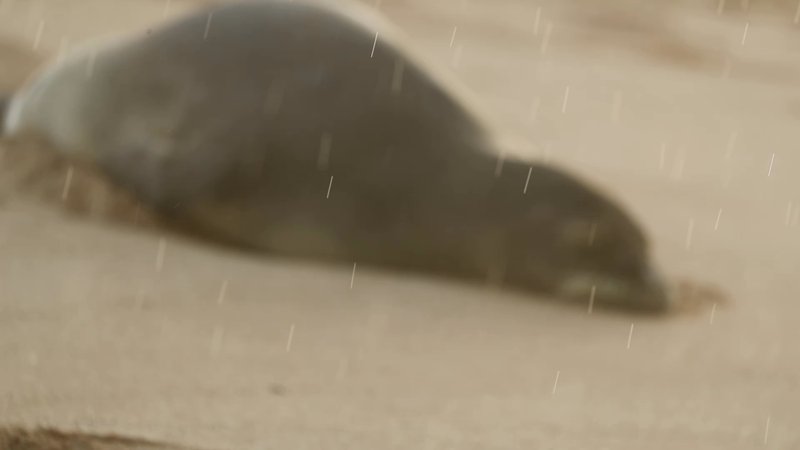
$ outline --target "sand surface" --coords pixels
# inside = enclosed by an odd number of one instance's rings
[[[528,136],[538,149],[530,155],[569,167],[623,200],[651,234],[659,263],[670,276],[722,294],[729,302],[659,319],[586,311],[510,294],[436,280],[246,256],[158,231],[105,219],[109,209],[102,196],[78,208],[60,198],[70,166],[60,161],[32,167],[25,143],[3,142],[0,163],[0,425],[111,433],[208,449],[717,449],[800,449],[800,301],[800,154],[797,149],[800,120],[800,43],[794,5],[750,1],[750,12],[730,0],[718,15],[717,3],[612,1],[600,8],[590,1],[458,0],[382,0],[380,7],[424,53],[461,77],[505,125]],[[0,90],[13,89],[39,62],[90,38],[144,28],[194,8],[201,2],[152,0],[0,0]]]

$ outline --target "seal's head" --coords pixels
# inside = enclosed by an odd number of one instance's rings
[[[556,168],[538,165],[524,168],[530,175],[527,188],[516,197],[524,204],[518,206],[522,212],[511,226],[510,241],[507,245],[508,265],[505,269],[505,279],[512,284],[545,291],[560,298],[568,298],[600,306],[616,307],[624,309],[659,312],[669,309],[670,298],[662,281],[653,267],[646,238],[641,229],[628,214],[596,190]]]

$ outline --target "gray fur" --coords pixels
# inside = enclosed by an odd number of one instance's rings
[[[362,16],[304,2],[258,1],[232,4],[187,17],[139,39],[87,51],[45,74],[20,95],[10,129],[34,131],[51,139],[63,151],[96,161],[110,176],[173,219],[218,238],[283,255],[347,261],[482,279],[490,276],[518,288],[587,300],[594,286],[597,302],[646,309],[663,309],[668,301],[650,266],[646,238],[632,219],[609,199],[570,175],[550,167],[507,160],[499,177],[495,172],[499,149],[495,127],[489,124],[449,81],[444,81],[408,53],[386,24],[356,19]],[[526,193],[522,190],[531,171]]]

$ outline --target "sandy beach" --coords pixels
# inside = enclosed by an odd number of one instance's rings
[[[800,120],[800,43],[794,5],[751,1],[746,12],[738,2],[670,2],[551,0],[366,0],[399,26],[425,55],[462,79],[502,124],[529,139],[536,147],[527,157],[568,167],[621,200],[650,234],[658,264],[674,283],[684,282],[715,295],[693,311],[656,318],[580,309],[525,296],[438,279],[245,255],[132,223],[130,205],[119,221],[107,194],[82,206],[61,198],[69,164],[24,151],[30,143],[0,141],[0,425],[112,434],[206,449],[354,450],[433,449],[781,449],[800,449],[800,328],[796,325],[800,309],[800,154],[797,149]],[[91,38],[146,29],[210,2],[183,0],[0,0],[0,90],[7,92],[20,85],[37,65]],[[103,184],[77,171],[86,191]]]

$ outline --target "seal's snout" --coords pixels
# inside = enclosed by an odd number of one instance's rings
[[[644,309],[660,312],[669,310],[672,305],[673,296],[667,284],[659,273],[652,269],[649,269],[644,276],[643,284],[639,298],[639,302]]]
[[[659,313],[666,312],[671,308],[673,296],[660,275],[652,269],[648,269],[639,277],[631,279],[607,274],[595,273],[576,273],[566,277],[558,287],[557,294],[563,297],[583,301],[589,301],[595,304],[613,308],[620,308],[645,312]]]

